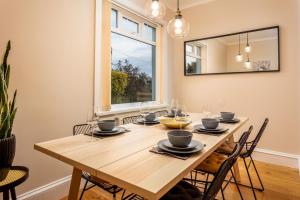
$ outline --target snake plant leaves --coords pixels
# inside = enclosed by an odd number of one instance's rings
[[[11,137],[11,135],[13,124],[17,110],[15,107],[17,93],[17,89],[14,93],[13,98],[10,102],[8,96],[8,88],[10,77],[11,66],[7,63],[10,50],[11,50],[11,45],[10,40],[7,44],[3,59],[2,64],[0,64],[0,139],[4,139],[10,137]]]

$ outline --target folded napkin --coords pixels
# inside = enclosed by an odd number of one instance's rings
[[[149,150],[150,152],[163,155],[169,156],[175,158],[181,159],[182,160],[186,160],[193,155],[191,154],[187,154],[181,155],[175,154],[168,152],[165,151],[160,149],[160,148],[156,146]]]

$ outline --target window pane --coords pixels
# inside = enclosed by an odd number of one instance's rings
[[[196,56],[199,56],[200,58],[201,54],[201,48],[197,46],[195,46],[196,52]]]
[[[111,27],[113,28],[117,28],[117,20],[118,14],[116,10],[112,9],[111,16]]]
[[[193,57],[187,56],[186,59],[186,70],[188,74],[199,74],[201,71],[201,60]]]
[[[146,24],[144,24],[144,33],[143,37],[146,39],[150,40],[154,42],[156,41],[156,29]]]
[[[155,101],[155,46],[150,45],[112,32],[112,104],[130,103],[148,101]]]
[[[193,47],[189,45],[186,45],[186,52],[188,53],[192,53],[193,51]]]
[[[128,31],[133,34],[135,34],[139,32],[138,30],[139,28],[139,24],[125,17],[123,17],[122,26],[122,28]]]

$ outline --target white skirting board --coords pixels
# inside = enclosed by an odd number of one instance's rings
[[[277,165],[289,167],[297,169],[298,167],[299,171],[299,175],[300,173],[300,157],[299,155],[286,153],[270,150],[264,149],[256,148],[253,155],[254,160],[256,160],[260,161]]]
[[[19,200],[49,200],[60,199],[66,196],[68,193],[70,182],[71,176],[68,176],[52,182],[43,186],[37,188],[20,195],[16,198]],[[300,174],[300,157],[299,155],[291,154],[280,152],[270,150],[262,149],[257,148],[255,151],[253,156],[254,160],[256,160],[278,165],[294,168],[298,168],[299,170],[299,176]]]

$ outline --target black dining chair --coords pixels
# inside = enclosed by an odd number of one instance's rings
[[[123,124],[125,124],[136,123],[138,119],[142,119],[142,115],[137,115],[135,116],[130,116],[123,118]]]
[[[240,156],[243,160],[244,164],[250,184],[250,186],[243,184],[239,183],[239,185],[251,188],[255,199],[257,199],[255,192],[255,190],[262,191],[264,191],[264,187],[256,166],[254,161],[252,157],[252,153],[253,153],[265,130],[269,122],[269,118],[265,118],[264,122],[254,140],[250,142],[246,142],[246,146],[244,150],[242,152]],[[218,152],[226,155],[230,155],[233,149],[232,147],[236,144],[232,143],[226,142],[221,147],[216,150]],[[250,175],[249,169],[251,165],[252,163],[255,172],[257,176],[260,183],[260,188],[258,188],[254,187],[252,179]],[[250,159],[249,163],[247,165],[246,158]]]
[[[222,185],[228,173],[229,172],[236,161],[239,155],[242,148],[239,144],[236,144],[236,146],[232,155],[225,159],[222,163],[215,175],[207,190],[203,192],[200,191],[196,186],[185,181],[181,181],[166,194],[160,199],[162,200],[211,200],[215,199],[215,198],[222,187]]]
[[[79,199],[81,200],[83,196],[84,192],[96,186],[108,192],[113,195],[113,199],[116,199],[116,194],[123,190],[123,189],[104,180],[90,174],[86,172],[82,172],[82,176],[81,176],[85,181],[84,187],[82,191]],[[73,135],[86,134],[90,133],[91,129],[92,129],[91,125],[87,124],[78,124],[73,127]],[[89,181],[92,184],[88,186]]]
[[[204,183],[205,187],[204,188],[204,192],[207,188],[208,184],[210,184],[209,180],[209,176],[211,175],[215,176],[222,164],[226,159],[226,157],[222,154],[218,154],[220,153],[213,152],[210,156],[205,159],[201,164],[196,167],[194,171],[195,173],[194,183],[196,186],[197,182]],[[249,136],[253,128],[251,125],[250,128],[245,132],[244,132],[240,138],[238,143],[241,149],[240,148],[240,153],[242,152]],[[231,174],[234,180],[234,182],[238,190],[241,199],[243,199],[240,189],[233,172],[231,168],[230,170]],[[206,174],[206,181],[201,181],[197,180],[197,174],[199,173]],[[221,187],[221,191],[223,199],[225,199],[224,192],[225,187]],[[232,151],[230,155],[231,156],[234,151]]]

